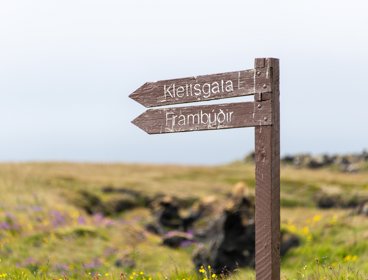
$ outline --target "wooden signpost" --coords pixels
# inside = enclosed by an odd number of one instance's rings
[[[279,60],[274,58],[256,58],[254,69],[210,75],[146,83],[129,96],[146,107],[152,107],[251,95],[255,97],[254,102],[245,102],[198,106],[149,109],[134,120],[133,124],[150,134],[156,134],[247,127],[255,127],[256,196],[255,201],[256,255],[256,280],[280,280],[280,116],[279,93]]]

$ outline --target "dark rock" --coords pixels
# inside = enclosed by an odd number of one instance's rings
[[[196,212],[193,212],[189,214],[189,215],[182,218],[182,227],[184,231],[188,231],[197,220],[202,216],[202,212],[200,211]]]
[[[323,158],[324,166],[326,166],[334,164],[335,161],[337,157],[336,155],[329,155],[325,154],[324,156],[323,154]]]
[[[286,233],[282,233],[280,251],[280,255],[283,256],[292,248],[300,246],[300,239],[297,235]]]
[[[115,192],[115,188],[111,186],[106,186],[102,187],[102,192],[107,193],[111,193]]]
[[[171,231],[173,232],[168,232],[163,238],[163,245],[165,245],[172,248],[177,248],[186,244],[193,243],[193,237],[191,234],[178,231]]]
[[[193,261],[198,270],[203,264],[204,266],[211,265],[212,269],[215,273],[228,273],[233,271],[237,268],[247,266],[254,267],[255,241],[255,227],[253,218],[254,216],[254,203],[245,197],[233,197],[227,208],[224,211],[222,215],[208,230],[204,235],[205,244],[198,249],[194,254]]]
[[[322,155],[320,156],[310,157],[307,162],[306,168],[307,167],[312,169],[316,169],[326,167],[332,165],[334,161],[334,157],[332,156],[326,155]]]
[[[316,201],[317,207],[322,209],[337,208],[342,206],[341,198],[340,195],[331,195],[323,193],[318,195],[317,196]]]
[[[325,154],[314,156],[307,154],[288,155],[283,157],[281,161],[286,164],[291,164],[296,167],[308,168],[315,169],[327,167],[332,166],[337,167],[340,171],[349,173],[358,172],[361,170],[362,166],[364,167],[364,163],[368,161],[368,151],[363,150],[363,152],[358,154],[334,155]]]
[[[339,163],[342,165],[347,165],[351,164],[351,162],[347,156],[343,156],[345,157],[342,157]]]
[[[136,264],[134,260],[128,257],[124,257],[116,260],[114,264],[116,267],[123,268],[131,269],[135,267],[136,265]]]
[[[188,208],[192,206],[198,201],[198,197],[177,197],[161,193],[157,193],[159,194],[156,194],[150,198],[150,205],[148,205],[152,208],[156,208],[164,201],[168,201],[173,202],[180,208]]]
[[[221,216],[223,212],[224,206],[216,197],[212,196],[208,196],[203,198],[199,201],[192,207],[191,212],[195,214],[197,219],[193,222],[189,229],[194,232],[196,240],[201,241],[205,241],[210,235],[208,234],[209,230],[213,225],[215,220],[217,220]]]
[[[344,195],[340,192],[330,193],[322,192],[316,195],[316,203],[317,207],[322,209],[337,208],[356,208],[367,200],[367,197],[360,194],[346,194]]]
[[[137,201],[136,198],[129,196],[124,196],[120,197],[115,197],[107,201],[106,203],[109,207],[111,209],[111,213],[110,214],[118,213],[135,208],[141,206],[141,205],[140,201]]]
[[[246,226],[240,226],[238,222],[234,232],[239,231],[238,235],[222,233],[217,238],[212,240],[207,244],[199,248],[193,257],[193,262],[198,270],[203,265],[210,265],[215,273],[228,273],[234,271],[236,268],[245,266],[254,267],[254,258],[255,238],[254,223]],[[225,220],[224,225],[228,223]]]
[[[250,153],[245,157],[244,161],[247,163],[254,163],[255,161],[255,153],[254,151]]]
[[[368,201],[364,201],[366,202],[359,203],[361,204],[356,208],[355,213],[359,215],[363,215],[368,217]]]
[[[191,211],[185,216],[180,214],[181,207],[180,202],[177,198],[169,196],[165,196],[157,199],[152,203],[153,212],[155,217],[155,226],[163,229],[172,230],[181,230],[186,231],[191,228],[194,222],[200,218],[202,210],[195,211]],[[158,232],[162,232],[160,229]]]
[[[199,236],[196,233],[195,238],[202,242],[194,253],[192,260],[198,270],[202,265],[206,267],[210,265],[212,270],[217,274],[226,274],[231,272],[240,267],[255,267],[255,231],[254,216],[255,212],[254,201],[248,194],[248,197],[244,196],[247,186],[238,184],[232,192],[232,196],[227,205],[220,215],[208,229]],[[297,235],[287,234],[283,234],[281,246],[280,250],[282,255],[292,248],[300,245],[300,240]]]
[[[75,204],[76,204],[83,209],[89,214],[92,215],[98,213],[103,213],[105,212],[105,208],[100,198],[96,195],[92,193],[85,191],[80,191],[77,199],[75,199]]]
[[[124,188],[118,188],[110,186],[104,186],[106,187],[102,187],[101,191],[106,194],[113,195],[115,194],[119,196],[119,195],[125,197],[129,197],[133,200],[136,201],[139,206],[148,207],[151,201],[151,198],[145,195],[141,192],[135,190]]]
[[[344,201],[342,203],[342,207],[345,208],[355,208],[359,206],[362,202],[364,198],[356,195],[355,195],[348,198]]]
[[[320,168],[324,166],[323,162],[319,161],[315,159],[311,159],[308,163],[307,166],[308,168],[315,169]]]
[[[179,214],[179,207],[177,203],[174,198],[166,196],[159,203],[159,208],[156,212],[155,214],[160,225],[167,227],[171,229],[179,229],[182,225],[182,220]]]
[[[286,164],[293,164],[295,161],[295,156],[288,155],[284,156],[281,160],[281,162],[285,163]]]
[[[159,225],[155,223],[150,223],[146,225],[145,228],[148,232],[158,235],[163,235],[165,232],[165,230]]]
[[[107,216],[112,216],[131,209],[138,207],[145,207],[149,205],[150,201],[149,197],[148,197],[137,191],[121,188],[115,188],[110,186],[106,186],[101,189],[102,194],[97,192],[93,192],[84,190],[78,192],[71,197],[71,199],[75,205],[85,210],[88,214],[92,215],[100,213]]]
[[[362,154],[360,156],[363,161],[368,161],[368,151],[367,150],[363,150]]]

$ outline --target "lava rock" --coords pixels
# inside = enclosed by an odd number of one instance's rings
[[[133,259],[125,257],[115,260],[114,266],[121,268],[131,269],[135,267],[136,265],[135,261]]]
[[[341,207],[342,203],[340,195],[336,195],[332,194],[320,193],[316,198],[316,203],[318,208],[325,209],[336,208]]]
[[[173,232],[168,232],[163,238],[163,245],[165,245],[172,248],[177,248],[194,242],[193,237],[191,234],[178,231],[171,231]]]
[[[254,267],[255,243],[254,206],[253,201],[241,195],[242,191],[238,189],[233,192],[233,196],[224,210],[220,218],[216,220],[204,235],[205,243],[197,249],[193,256],[193,262],[198,270],[202,265],[206,266],[210,265],[215,273],[222,273],[227,274],[239,267],[246,267],[244,266]]]
[[[283,233],[281,238],[280,255],[283,256],[292,248],[300,246],[301,242],[299,237],[297,235],[288,233]]]

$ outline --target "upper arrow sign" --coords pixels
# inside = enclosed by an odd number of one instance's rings
[[[272,92],[270,80],[269,68],[259,70],[252,69],[248,70],[224,73],[177,79],[159,81],[146,83],[131,94],[130,97],[144,106],[149,107],[161,106],[175,104],[203,101],[226,98],[244,96],[259,93]]]

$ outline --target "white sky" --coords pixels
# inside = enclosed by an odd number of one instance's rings
[[[116,1],[44,0],[0,1],[0,161],[43,160],[209,163],[221,163],[241,158],[254,147],[253,129],[242,129],[149,136],[129,122],[145,110],[142,106],[129,99],[128,95],[145,82],[173,78],[240,70],[252,68],[255,57],[278,57],[281,64],[281,127],[282,131],[281,144],[282,154],[301,152],[358,152],[368,147],[368,87],[368,1],[311,0],[305,1],[285,0],[275,1],[153,0]]]

